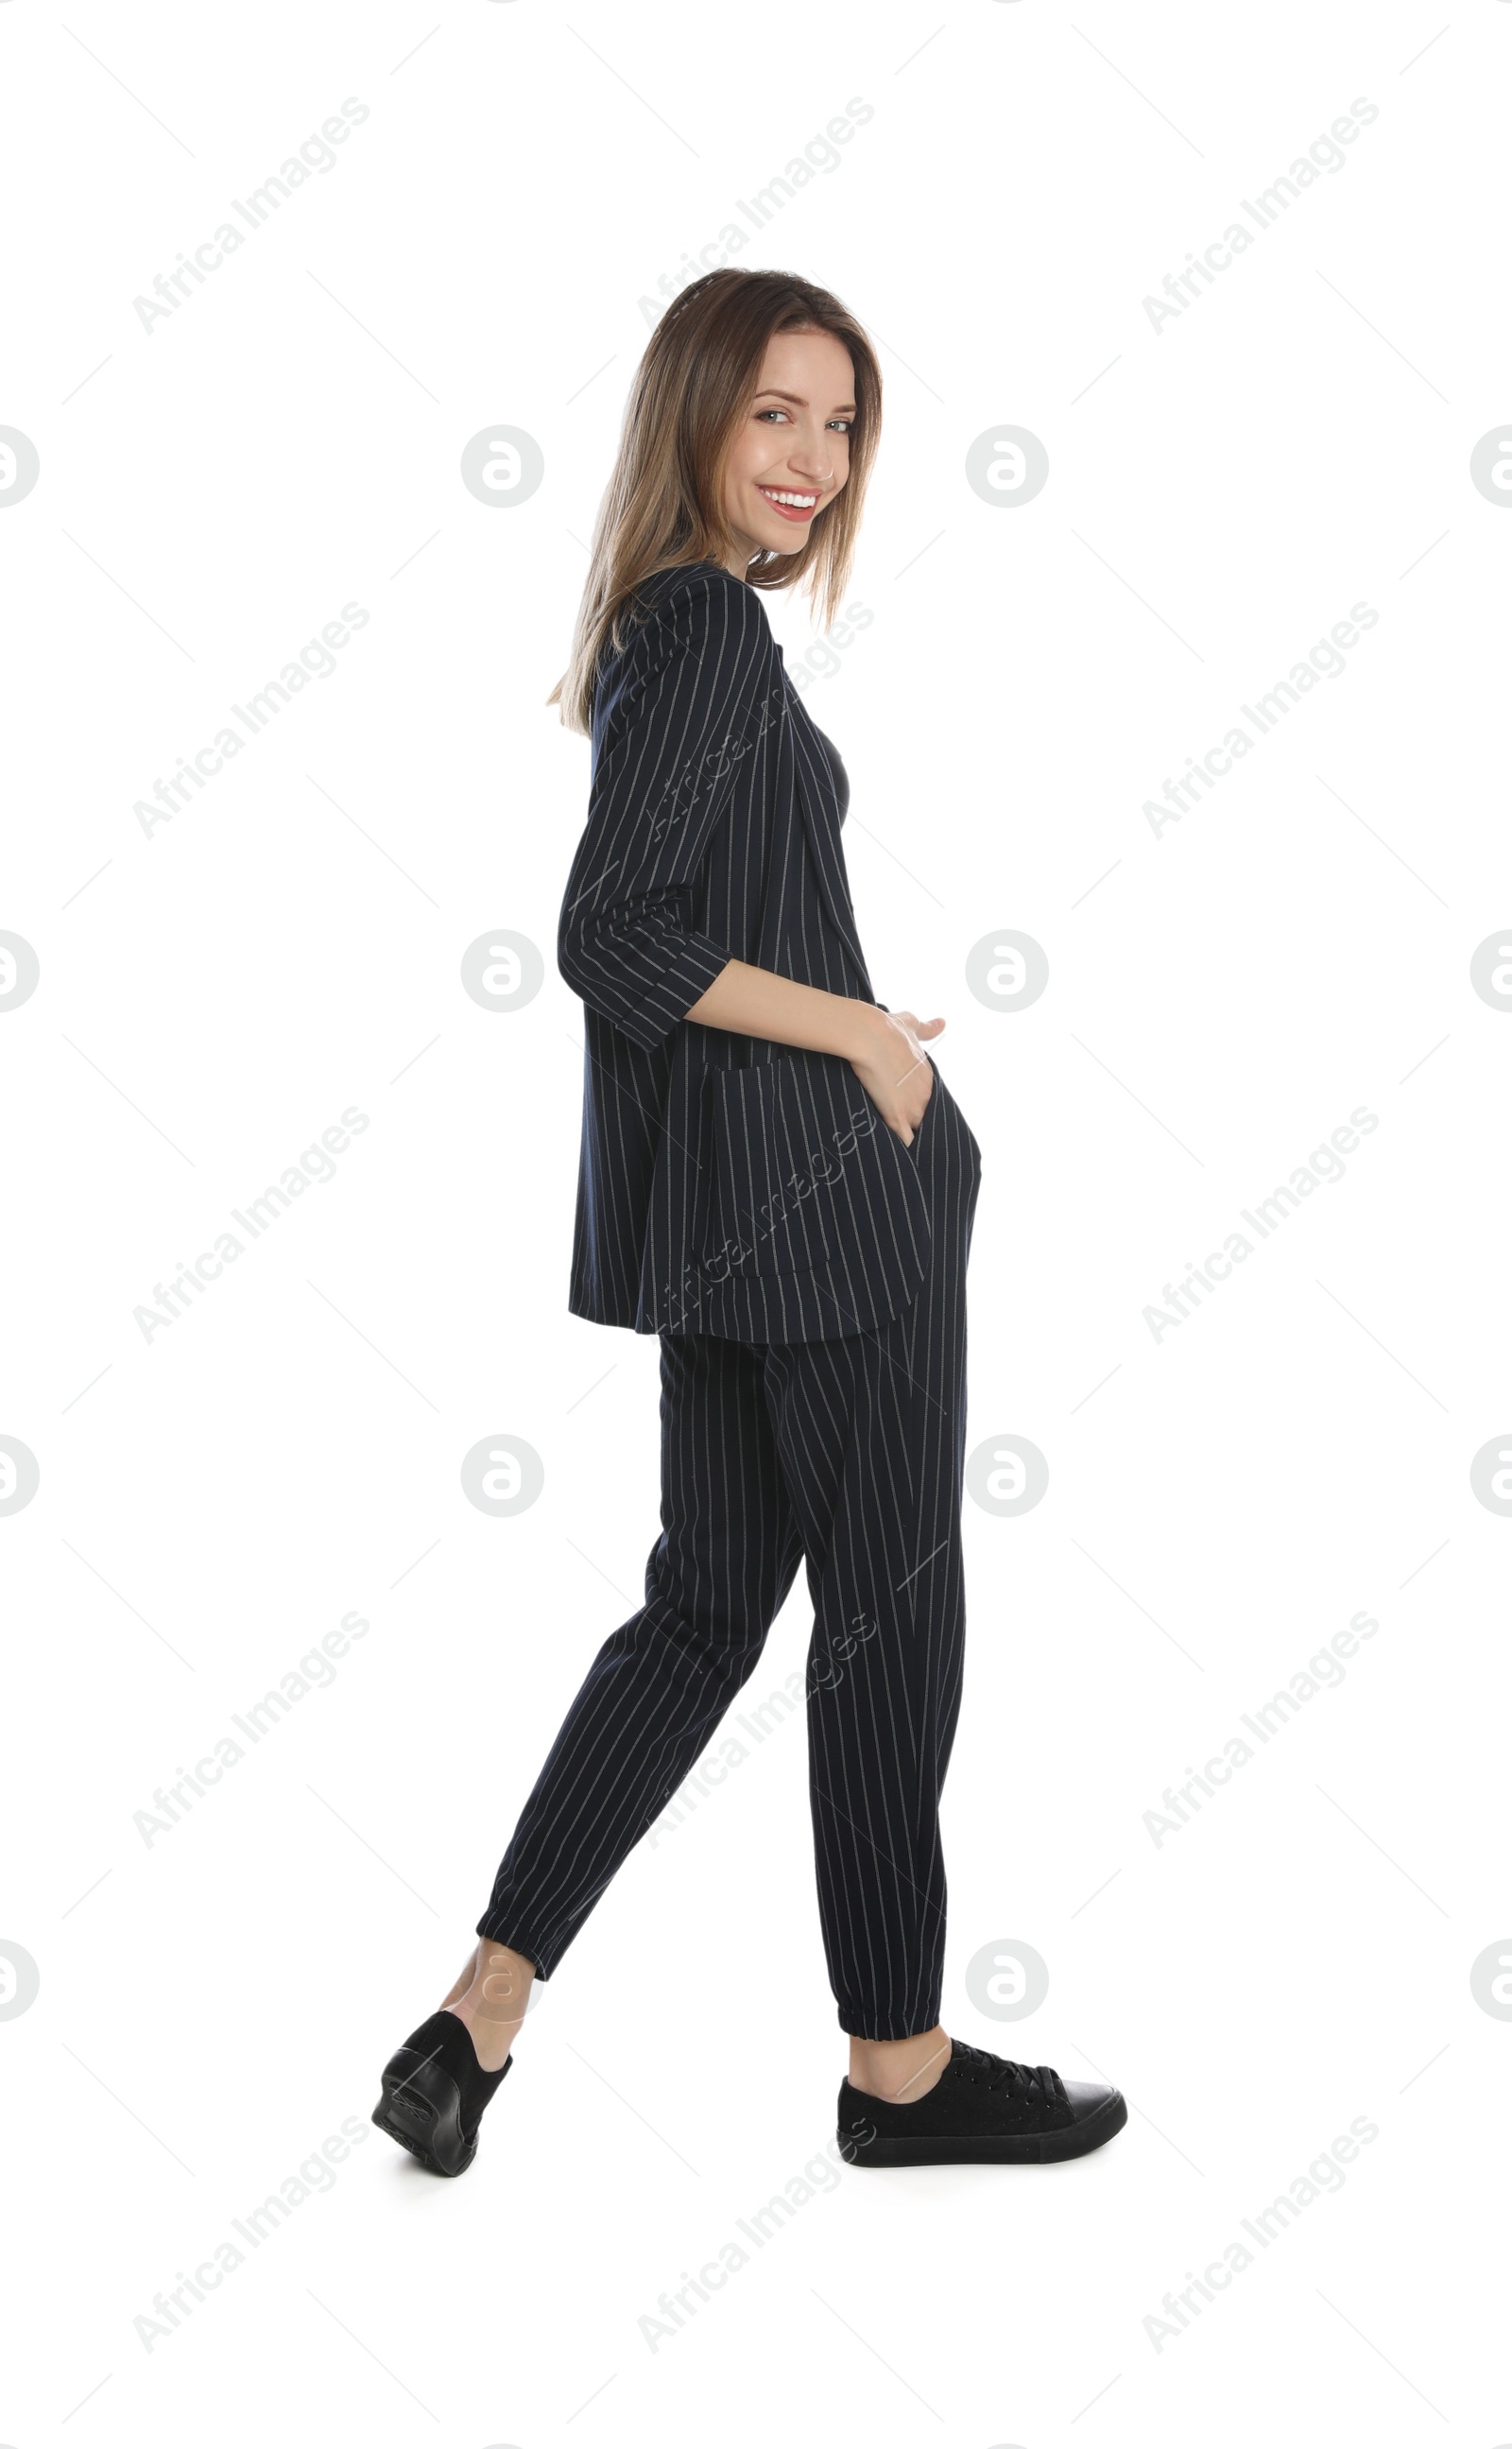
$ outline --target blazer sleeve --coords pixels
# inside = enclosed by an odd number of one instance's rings
[[[744,583],[711,569],[689,569],[630,642],[595,761],[586,825],[569,873],[559,925],[557,967],[586,1005],[651,1052],[665,1039],[733,957],[730,950],[692,924],[693,889],[714,833],[754,744],[773,661],[770,630],[757,595]]]

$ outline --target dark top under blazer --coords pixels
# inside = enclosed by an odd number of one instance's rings
[[[884,1323],[914,1299],[929,1260],[930,1222],[914,1158],[865,1091],[847,1058],[689,1023],[684,1016],[733,956],[838,994],[875,1002],[855,927],[842,846],[835,761],[789,680],[758,592],[714,563],[653,572],[637,591],[641,616],[621,651],[605,648],[593,706],[590,809],[565,888],[558,936],[558,969],[586,1006],[583,1131],[568,1309],[578,1316],[640,1331],[702,1332],[751,1342],[824,1340]]]

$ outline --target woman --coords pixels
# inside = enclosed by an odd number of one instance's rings
[[[593,742],[590,811],[563,899],[558,966],[585,1005],[584,1112],[569,1309],[661,1339],[662,1532],[647,1562],[644,1606],[604,1642],[524,1806],[462,1976],[386,2067],[375,2123],[441,2174],[470,2165],[483,2109],[508,2070],[534,1978],[547,1978],[620,1864],[684,1781],[752,1670],[802,1558],[816,1615],[807,1682],[811,1798],[826,1960],[851,2057],[839,2097],[839,2147],[858,2166],[1065,2159],[1096,2148],[1126,2122],[1121,2095],[952,2040],[939,2020],[947,1901],[937,1809],[959,1709],[964,1626],[960,1514],[965,1436],[966,1266],[982,1170],[979,1145],[923,1049],[946,1025],[875,1001],[855,927],[840,837],[850,791],[842,762],[789,683],[758,594],[810,576],[828,628],[842,599],[879,432],[881,375],[866,335],[833,297],[791,274],[721,268],[682,291],[655,332],[638,372],[599,522],[568,671],[550,701]]]

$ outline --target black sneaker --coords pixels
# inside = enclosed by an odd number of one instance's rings
[[[938,2081],[913,2104],[896,2104],[843,2081],[839,2091],[838,2143],[843,2159],[858,2167],[892,2167],[955,2163],[1042,2163],[1079,2157],[1107,2142],[1127,2121],[1127,2107],[1120,2091],[1106,2085],[1062,2080],[1053,2068],[1024,2066],[952,2037],[950,2060]]]
[[[512,2052],[499,2070],[486,2071],[479,2064],[470,2033],[461,2018],[446,2008],[433,2013],[394,2054],[383,2071],[381,2095],[372,2121],[435,2173],[450,2177],[462,2173],[475,2157],[481,2115],[512,2063]]]

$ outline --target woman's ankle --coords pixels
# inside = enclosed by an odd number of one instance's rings
[[[950,2056],[950,2038],[943,2026],[936,2025],[926,2032],[894,2040],[876,2040],[851,2035],[849,2081],[857,2089],[903,2106],[921,2097],[938,2081]]]
[[[468,2027],[480,2065],[491,2073],[503,2065],[526,2018],[535,1969],[532,1961],[500,1942],[479,1937],[471,1959],[444,2003]]]

